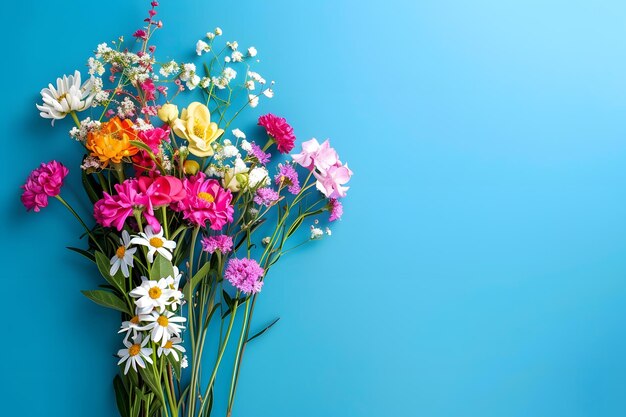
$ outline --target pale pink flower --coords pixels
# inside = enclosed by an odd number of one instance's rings
[[[317,179],[316,188],[328,198],[334,198],[345,197],[346,193],[349,188],[344,186],[350,179],[353,173],[349,168],[347,164],[343,165],[338,164],[331,167],[324,172],[320,172],[314,171],[313,174]]]
[[[330,147],[330,143],[328,139],[321,144],[314,138],[310,140],[302,143],[302,152],[298,154],[293,154],[292,157],[295,162],[312,171],[315,168],[322,172],[335,165],[339,162],[338,155],[334,148]]]

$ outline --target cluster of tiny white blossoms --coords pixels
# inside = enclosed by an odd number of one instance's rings
[[[182,367],[186,367],[187,359],[183,356],[185,349],[182,345],[181,333],[184,329],[185,318],[175,314],[183,302],[183,295],[179,288],[182,273],[174,266],[172,275],[154,280],[141,276],[141,284],[128,293],[134,299],[135,307],[134,316],[121,324],[119,332],[125,334],[123,341],[124,347],[118,351],[119,360],[118,365],[125,364],[123,374],[127,374],[131,366],[137,372],[137,367],[145,368],[147,363],[153,363],[154,352],[158,358],[163,356],[180,363]],[[128,231],[123,231],[115,254],[110,261],[111,267],[109,272],[113,276],[119,272],[126,278],[130,277],[130,270],[133,266],[134,255],[137,250],[137,245],[145,248],[147,261],[153,263],[158,255],[170,261],[172,260],[172,250],[177,246],[175,242],[164,238],[163,229],[157,234],[151,226],[146,226],[145,231],[133,236],[129,235]]]
[[[310,238],[311,240],[315,240],[322,239],[326,233],[327,237],[332,235],[332,231],[329,227],[325,227],[325,231],[318,227],[319,221],[315,220],[313,225],[310,226]]]

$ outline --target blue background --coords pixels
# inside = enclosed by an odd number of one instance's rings
[[[325,416],[496,416],[622,416],[626,414],[625,301],[626,283],[626,139],[626,4],[620,1],[532,0],[472,1],[436,0],[336,1],[296,2],[287,0],[219,2],[197,1],[164,2],[159,10],[166,27],[155,38],[161,52],[181,60],[192,56],[196,39],[219,24],[228,38],[259,48],[263,75],[277,81],[275,98],[249,115],[249,126],[261,111],[286,115],[300,139],[329,137],[355,173],[343,217],[331,238],[285,258],[266,285],[254,320],[258,327],[280,315],[280,323],[248,348],[234,416],[258,417]],[[78,292],[101,283],[94,268],[63,247],[79,244],[80,229],[55,201],[40,214],[25,213],[19,202],[19,186],[38,162],[57,158],[69,166],[74,175],[64,193],[74,203],[83,197],[77,179],[80,150],[67,135],[69,119],[52,128],[35,111],[39,90],[59,75],[81,68],[97,44],[132,32],[143,20],[148,1],[76,2],[10,2],[3,6],[1,30],[3,40],[2,157],[2,311],[4,327],[1,390],[3,415],[116,416],[110,379],[116,371],[112,355],[119,346],[117,315],[93,305]]]

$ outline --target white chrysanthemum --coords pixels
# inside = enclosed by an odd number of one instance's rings
[[[132,335],[133,338],[137,336],[138,331],[141,327],[139,317],[140,316],[136,315],[127,321],[123,321],[118,332],[119,333],[126,333],[124,340],[128,340],[128,336]]]
[[[151,263],[153,262],[155,253],[157,253],[161,255],[169,261],[173,260],[171,251],[176,247],[176,242],[168,240],[166,240],[163,236],[164,231],[162,227],[160,233],[155,233],[152,226],[147,225],[145,231],[140,233],[132,238],[130,242],[132,244],[139,244],[148,247],[147,259]]]
[[[182,341],[179,337],[173,337],[165,343],[165,345],[157,347],[157,353],[160,358],[163,355],[167,356],[168,355],[172,355],[176,361],[179,361],[179,357],[178,352],[182,352],[183,354],[187,350],[181,345]]]
[[[196,52],[198,56],[201,56],[203,52],[208,52],[210,51],[210,47],[206,42],[202,40],[198,40],[196,44]]]
[[[150,280],[142,276],[142,283],[137,287],[130,291],[130,296],[136,298],[135,302],[138,314],[146,314],[155,309],[162,313],[165,309],[166,305],[169,305],[176,291],[170,289],[167,278],[162,278],[158,281]]]
[[[232,130],[232,133],[236,138],[241,139],[245,139],[246,137],[246,135],[239,129],[237,128]]]
[[[145,362],[153,363],[150,357],[152,353],[152,348],[147,348],[145,347],[149,340],[149,338],[143,339],[142,334],[137,334],[132,343],[127,340],[122,341],[127,348],[118,350],[118,354],[121,358],[118,363],[118,366],[126,361],[126,365],[124,371],[126,375],[131,365],[136,372],[137,370],[137,365],[145,369]]]
[[[146,330],[151,332],[151,340],[156,343],[160,342],[161,346],[165,346],[168,340],[169,340],[174,336],[178,336],[185,327],[181,323],[185,323],[186,317],[176,316],[171,312],[167,310],[161,313],[153,311],[149,314],[140,316],[141,321],[149,323],[142,327],[142,330]]]
[[[128,278],[130,274],[129,271],[129,267],[133,267],[133,256],[136,251],[136,248],[130,248],[130,237],[127,231],[124,230],[120,239],[120,245],[117,249],[115,254],[110,261],[111,266],[109,275],[114,276],[121,267],[121,269],[124,277]]]
[[[52,125],[55,120],[63,119],[68,114],[72,112],[84,110],[91,107],[94,96],[92,85],[94,80],[91,78],[81,85],[81,75],[79,71],[75,71],[73,75],[68,76],[64,74],[63,78],[57,78],[56,88],[50,83],[48,87],[41,90],[41,94],[43,101],[42,105],[37,104],[36,106],[43,118],[52,119]]]

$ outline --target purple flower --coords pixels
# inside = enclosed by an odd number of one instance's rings
[[[274,190],[268,187],[263,188],[259,188],[256,192],[254,199],[254,203],[268,207],[279,199],[279,194]]]
[[[275,181],[276,185],[280,185],[287,186],[289,192],[295,195],[299,193],[301,189],[297,173],[292,165],[286,164],[279,164],[279,173],[275,177]]]
[[[223,254],[229,253],[232,249],[233,245],[232,237],[225,235],[218,235],[216,236],[212,236],[204,237],[201,241],[202,249],[207,252],[211,253],[211,254],[218,250]]]
[[[224,277],[236,288],[240,291],[246,294],[252,294],[260,292],[264,282],[260,280],[264,273],[263,269],[254,259],[242,258],[244,259],[232,258],[229,262],[227,267],[224,273]]]
[[[328,204],[328,210],[330,211],[329,220],[331,222],[340,219],[343,213],[343,208],[342,204],[339,200],[335,198],[330,198]]]
[[[264,165],[268,163],[270,161],[271,155],[270,153],[266,153],[262,150],[260,146],[259,146],[253,142],[251,144],[251,149],[249,153],[249,155],[250,155],[257,159],[260,163]]]

